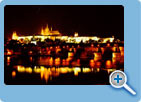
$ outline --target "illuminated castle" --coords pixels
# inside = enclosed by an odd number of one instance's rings
[[[85,43],[90,40],[99,41],[99,40],[103,41],[100,43],[106,43],[107,41],[112,42],[114,41],[114,37],[115,36],[106,38],[102,38],[95,36],[89,37],[79,36],[78,32],[75,32],[74,36],[62,36],[60,32],[57,30],[52,30],[52,26],[50,29],[48,26],[47,24],[46,28],[41,27],[43,28],[41,28],[41,33],[40,35],[28,36],[18,36],[16,32],[13,32],[12,38],[13,40],[17,40],[21,42],[21,41],[23,42],[27,42],[25,43],[30,42],[32,43],[33,42],[36,44],[36,40],[33,41],[33,38],[36,39],[41,39],[39,40],[44,41],[46,39],[50,39],[54,41],[56,39],[60,39],[58,40],[65,41],[67,43],[78,43],[82,42]]]
[[[48,26],[48,24],[44,30],[42,27],[41,31],[41,35],[56,36],[61,36],[60,32],[57,30],[52,30],[52,26],[50,30]]]

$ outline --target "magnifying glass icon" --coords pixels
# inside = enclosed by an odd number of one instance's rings
[[[126,84],[127,80],[127,76],[126,75],[123,71],[117,70],[113,72],[112,72],[109,77],[109,81],[111,85],[115,88],[122,88],[123,87],[131,93],[131,94],[136,95],[136,92],[132,89]]]

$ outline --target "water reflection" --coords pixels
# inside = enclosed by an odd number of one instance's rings
[[[100,68],[93,69],[89,68],[71,67],[73,68],[65,67],[61,67],[57,68],[53,67],[52,68],[48,68],[44,66],[34,66],[33,70],[31,67],[25,67],[23,66],[20,65],[16,66],[16,71],[19,73],[26,73],[31,74],[33,73],[40,74],[40,76],[42,80],[46,80],[47,83],[50,77],[56,77],[62,74],[71,73],[75,74],[74,75],[74,76],[78,76],[80,72],[81,73],[86,73],[95,72],[99,72],[100,70]],[[16,72],[14,70],[12,73],[12,77],[15,77],[16,76]]]
[[[5,83],[8,84],[51,84],[55,85],[57,84],[66,85],[70,84],[77,85],[85,84],[90,85],[88,84],[97,85],[102,85],[109,84],[109,74],[115,70],[123,70],[124,66],[124,51],[123,47],[119,47],[119,49],[116,49],[116,47],[111,50],[113,50],[112,57],[108,59],[106,59],[106,55],[102,55],[105,49],[101,48],[101,52],[99,48],[95,49],[91,49],[96,51],[94,53],[94,58],[89,57],[88,53],[83,52],[83,54],[82,55],[78,57],[76,56],[71,52],[68,53],[68,57],[63,57],[43,56],[19,56],[15,55],[9,56],[5,56]],[[119,50],[120,48],[120,52],[119,54]],[[87,54],[87,58],[86,55],[86,53]],[[106,45],[109,46],[111,45]],[[75,48],[74,51],[75,53]],[[85,49],[88,50],[90,49]]]
[[[38,84],[73,84],[109,84],[108,81],[108,75],[115,70],[117,69],[115,68],[110,69],[104,68],[100,68],[80,67],[64,67],[66,66],[59,67],[37,66],[31,66],[15,65],[17,66],[13,66],[13,68],[6,71],[6,73],[5,73],[7,77],[5,77],[6,82],[9,84],[32,84],[28,81],[30,80],[35,82],[32,82],[33,85],[34,83]],[[106,64],[108,64],[110,66],[112,62],[111,61],[107,61]],[[91,63],[94,63],[95,66],[94,60],[93,60],[92,59]],[[9,73],[11,73],[11,80],[10,78]],[[97,66],[99,66],[100,63],[99,62]],[[57,60],[59,60],[58,58]],[[121,68],[120,70],[122,70]],[[10,69],[10,66],[9,67]]]
[[[16,71],[12,71],[12,77],[14,78],[16,75]]]

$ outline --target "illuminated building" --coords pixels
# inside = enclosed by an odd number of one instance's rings
[[[56,39],[60,39],[58,40],[65,41],[67,43],[78,43],[82,42],[85,43],[89,41],[90,40],[97,41],[97,43],[100,39],[102,42],[100,43],[106,43],[107,41],[112,42],[114,41],[114,36],[106,38],[102,38],[95,36],[86,36],[88,37],[84,36],[80,36],[79,37],[78,32],[75,32],[74,36],[62,36],[62,34],[57,30],[52,30],[52,26],[50,29],[48,26],[48,24],[46,28],[41,28],[41,33],[40,35],[28,36],[18,36],[16,32],[13,32],[12,39],[15,40],[21,41],[21,39],[25,42],[27,42],[28,41],[33,43],[36,44],[35,40],[33,41],[32,42],[33,37],[35,39],[41,39],[39,40],[44,41],[46,39],[50,39],[54,41]]]
[[[44,30],[42,27],[41,31],[41,35],[54,36],[61,36],[60,32],[57,30],[52,30],[52,26],[50,30],[48,26],[48,24]]]

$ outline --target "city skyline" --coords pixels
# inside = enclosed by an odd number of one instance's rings
[[[98,6],[92,5],[88,6],[84,5],[80,6],[76,5],[75,6],[70,5],[68,6],[60,5],[32,6],[11,6],[9,5],[5,7],[5,37],[8,38],[12,36],[13,31],[15,31],[20,34],[23,35],[27,35],[40,34],[41,27],[45,27],[47,24],[51,27],[52,26],[54,30],[59,30],[61,34],[69,36],[73,36],[74,32],[78,32],[80,36],[94,36],[105,37],[114,36],[120,40],[124,40],[124,18],[123,14],[124,12],[123,7],[119,5],[115,6],[109,6],[111,5],[105,6],[101,6],[103,5]]]
[[[4,28],[4,79],[5,84],[10,85],[109,85],[109,77],[110,73],[116,70],[124,71],[124,10],[123,6],[119,5],[96,5],[52,5],[36,6],[31,5],[25,6],[26,5],[11,6],[9,5],[5,7]]]

